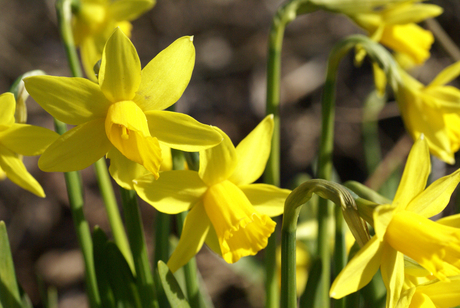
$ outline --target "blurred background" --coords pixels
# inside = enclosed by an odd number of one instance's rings
[[[267,42],[272,16],[283,1],[277,0],[159,0],[154,8],[133,22],[132,40],[144,66],[160,51],[180,36],[193,34],[196,51],[196,64],[190,85],[176,105],[177,111],[187,113],[201,122],[217,126],[227,133],[236,144],[253,129],[264,116],[265,108]],[[55,286],[59,296],[59,308],[87,307],[83,281],[83,263],[80,255],[68,204],[63,175],[59,173],[43,173],[37,167],[37,157],[26,157],[25,162],[29,170],[42,185],[47,195],[46,199],[41,199],[5,180],[0,183],[0,219],[6,222],[19,281],[36,307],[40,307],[38,280],[46,286]],[[284,41],[282,67],[281,112],[281,166],[282,186],[291,188],[296,179],[312,174],[320,131],[320,100],[328,54],[334,44],[348,35],[363,32],[344,16],[323,12],[316,12],[299,18],[287,27]],[[53,0],[0,0],[0,93],[6,92],[18,76],[30,70],[40,69],[51,75],[66,76],[70,74],[58,32]],[[334,161],[340,179],[364,182],[369,176],[365,166],[362,139],[362,104],[373,87],[372,69],[366,61],[359,69],[353,65],[353,55],[349,54],[342,62],[338,79]],[[259,273],[243,274],[239,264],[230,266],[212,254],[206,247],[196,257],[205,284],[216,307],[263,307],[263,286]],[[382,155],[388,154],[405,133],[396,104],[390,98],[379,116],[379,133]],[[86,168],[82,173],[85,189],[85,214],[92,227],[98,225],[108,233],[109,226],[92,168]],[[446,9],[437,21],[456,44],[460,45],[460,2],[452,0],[432,1]],[[414,71],[415,77],[426,84],[453,60],[436,41],[432,49],[432,56],[423,67]],[[29,123],[53,129],[52,119],[33,100],[28,99]],[[141,201],[140,206],[142,210],[148,246],[153,247],[153,228],[155,209]]]

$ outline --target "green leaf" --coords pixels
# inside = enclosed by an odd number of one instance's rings
[[[21,308],[21,298],[18,285],[16,278],[13,262],[11,254],[10,247],[5,224],[3,221],[0,221],[0,289],[0,302],[1,306],[11,308]]]
[[[162,285],[170,304],[172,308],[191,308],[185,297],[179,285],[174,276],[167,266],[163,261],[158,261],[158,270]]]
[[[112,290],[108,281],[107,272],[107,265],[106,246],[108,239],[106,235],[97,225],[94,230],[92,235],[93,243],[93,255],[95,267],[97,283],[100,294],[101,300],[101,307],[105,307],[110,308],[115,307],[115,301],[114,296]]]
[[[142,308],[142,306],[135,280],[128,264],[116,244],[112,242],[107,242],[105,246],[106,256],[106,272],[109,284],[113,292],[117,307],[135,308],[134,307]]]

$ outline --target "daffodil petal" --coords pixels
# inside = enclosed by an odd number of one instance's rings
[[[158,144],[160,144],[162,159],[161,167],[160,168],[160,172],[165,171],[169,171],[173,170],[173,160],[171,152],[171,148],[165,144],[161,142]]]
[[[146,169],[146,168],[139,164],[131,160],[126,157],[119,151],[114,147],[107,152],[107,158],[110,159],[110,164],[109,171],[111,175],[118,185],[119,185],[125,189],[130,190],[134,190],[133,181],[135,179],[151,173]]]
[[[252,183],[258,179],[262,174],[265,168],[270,152],[274,124],[273,115],[268,115],[255,129],[242,140],[236,148],[236,151],[238,159],[238,163],[235,170],[229,179],[232,182],[237,185],[244,185]]]
[[[0,131],[6,129],[15,123],[15,120],[14,115],[16,107],[16,103],[14,97],[15,96],[11,93],[7,92],[0,95],[0,107],[2,111],[0,114]]]
[[[148,10],[155,4],[155,0],[117,0],[119,1],[114,1],[110,3],[109,10],[111,15],[115,20],[120,21],[130,21],[135,19]]]
[[[414,143],[407,160],[403,175],[394,198],[393,204],[402,209],[405,209],[412,199],[422,192],[426,185],[429,174],[431,170],[431,166],[428,145],[425,138],[421,137]]]
[[[427,88],[441,86],[451,82],[452,81],[457,78],[460,74],[460,61],[455,62],[455,63],[450,65],[441,71],[427,87]]]
[[[169,214],[176,214],[187,210],[195,204],[207,190],[207,186],[203,182],[198,176],[197,172],[186,170],[179,170],[175,171],[168,171],[162,172],[160,176],[156,181],[151,174],[134,180],[134,187],[140,198],[141,198],[161,212]]]
[[[43,171],[54,172],[66,172],[80,170],[89,166],[105,155],[112,146],[105,133],[104,124],[104,120],[98,119],[80,125],[73,128],[64,134],[48,147],[39,159],[38,165]]]
[[[23,155],[30,156],[39,155],[52,143],[60,136],[56,133],[46,128],[25,124],[13,124],[8,130],[0,131],[0,143],[14,152]]]
[[[45,197],[45,193],[40,185],[32,176],[27,170],[20,158],[18,158],[16,154],[4,147],[0,145],[0,165],[1,169],[5,172],[7,177],[13,182],[24,189],[25,189],[40,197]]]
[[[460,181],[460,169],[453,173],[439,179],[434,182],[427,188],[410,202],[406,209],[408,211],[414,212],[422,216],[429,218],[441,212],[448,204],[452,194]]]
[[[102,56],[101,65],[99,73],[99,82],[101,90],[108,99],[113,102],[123,101],[133,99],[135,93],[138,89],[141,81],[141,64],[136,50],[132,43],[120,29],[116,28],[114,32],[105,45]]]
[[[384,204],[376,207],[372,214],[373,214],[373,219],[374,223],[375,237],[379,238],[382,242],[383,241],[386,231],[386,230],[392,219],[395,212],[395,206],[391,205]]]
[[[413,295],[409,304],[411,306],[403,306],[401,307],[420,308],[431,308],[448,307],[452,307],[450,306],[439,306],[435,305],[428,295],[416,291]],[[395,307],[399,308],[399,306]]]
[[[176,248],[173,252],[167,264],[171,271],[174,272],[188,262],[202,247],[211,224],[207,216],[202,203],[198,203],[189,212],[185,220],[182,233],[178,244]]]
[[[234,171],[237,165],[237,156],[235,148],[229,137],[222,131],[218,127],[214,128],[219,132],[223,138],[222,142],[216,146],[205,150],[200,151],[200,158],[199,177],[209,186],[221,182],[229,178]]]
[[[210,126],[201,123],[189,116],[181,113],[174,112],[154,110],[145,112],[146,117],[148,121],[149,130],[152,136],[157,137],[160,142],[164,143],[169,147],[189,152],[195,152],[215,146],[223,140],[221,134]]]
[[[390,246],[384,242],[384,246],[383,253],[381,259],[381,270],[382,278],[386,287],[387,291],[387,307],[394,307],[398,301],[400,297],[403,285],[404,285],[404,255],[401,253],[395,250]]]
[[[341,298],[358,290],[368,284],[378,269],[380,264],[383,251],[381,243],[375,236],[371,240],[366,243],[350,261],[337,277],[334,281],[329,292],[331,297],[337,299]]]
[[[110,103],[99,89],[98,85],[88,79],[72,77],[38,76],[24,78],[26,89],[39,105],[54,117],[63,122],[68,124],[75,125],[81,124],[105,116],[110,105]]]
[[[385,15],[385,22],[389,24],[401,24],[418,23],[425,20],[429,18],[435,17],[441,14],[443,10],[440,6],[429,4],[419,4],[421,3],[414,4],[410,4],[406,6],[399,5],[401,9],[397,9],[389,10]]]
[[[417,291],[429,297],[429,299],[435,304],[431,307],[455,307],[460,305],[460,295],[458,291],[460,288],[460,276],[456,276],[454,277],[450,277],[450,282],[445,282],[441,281],[434,283],[428,283],[417,287]]]
[[[153,110],[162,110],[174,104],[182,95],[190,80],[195,61],[195,50],[193,44],[193,37],[187,36],[178,39],[168,47],[162,51],[143,68],[142,73],[142,78],[138,91],[134,100],[144,111]]]
[[[455,228],[460,228],[460,214],[454,214],[456,215],[452,215],[444,217],[436,221],[436,222],[446,226],[457,227]]]
[[[265,214],[271,217],[281,215],[284,211],[284,203],[287,197],[291,191],[287,189],[282,189],[272,185],[264,184],[251,184],[249,185],[239,186],[250,202],[259,213]]]
[[[415,293],[416,289],[415,287],[412,287],[408,289],[404,289],[401,293],[401,295],[395,307],[396,308],[405,308],[409,307],[414,308],[421,308],[421,306],[417,306],[413,307],[410,306]]]

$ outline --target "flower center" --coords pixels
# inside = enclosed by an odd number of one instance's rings
[[[149,130],[146,116],[140,108],[132,101],[121,101],[110,105],[105,122],[105,129],[108,138],[115,147],[127,158],[142,165],[148,170],[158,177],[158,173],[161,162],[161,150],[157,139],[151,136]]]

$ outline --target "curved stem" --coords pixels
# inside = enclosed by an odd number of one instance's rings
[[[296,258],[295,254],[296,244],[296,233],[298,216],[302,205],[309,201],[311,197],[314,193],[323,198],[329,199],[344,210],[344,212],[350,209],[356,209],[356,205],[353,197],[348,190],[341,185],[324,180],[317,179],[307,181],[295,189],[287,198],[285,203],[282,230],[282,243],[281,256],[282,260],[281,273],[281,302],[283,308],[293,308],[297,307],[296,285],[296,277],[295,273],[296,265]],[[326,302],[319,301],[320,308],[329,305],[329,297]]]

